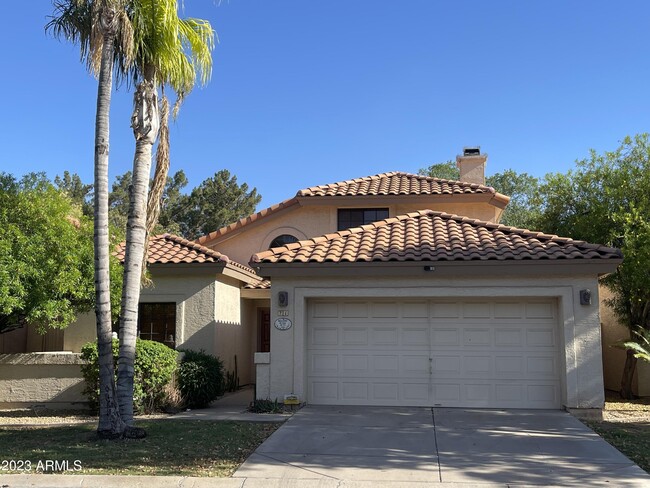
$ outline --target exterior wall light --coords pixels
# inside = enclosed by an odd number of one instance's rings
[[[582,289],[584,290],[580,290],[579,294],[580,298],[580,304],[583,305],[591,305],[592,303],[592,297],[591,290],[589,289]]]
[[[435,271],[435,267],[433,266],[424,266],[423,270],[427,272],[431,272]]]

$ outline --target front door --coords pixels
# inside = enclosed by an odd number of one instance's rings
[[[258,318],[258,331],[257,352],[270,352],[270,308],[260,308]]]

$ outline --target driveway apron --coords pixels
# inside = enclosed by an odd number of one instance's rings
[[[260,446],[234,474],[236,478],[307,481],[337,480],[355,482],[447,483],[458,486],[489,484],[500,486],[650,486],[650,476],[570,414],[561,411],[375,407],[307,406],[299,411]]]

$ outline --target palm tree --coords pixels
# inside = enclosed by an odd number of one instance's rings
[[[46,26],[46,30],[51,30],[55,36],[80,44],[81,56],[90,71],[98,76],[98,88],[95,129],[94,172],[94,206],[95,304],[100,374],[100,396],[98,434],[104,437],[120,437],[125,429],[125,425],[120,416],[117,403],[113,362],[109,264],[108,187],[109,120],[114,60],[116,56],[115,41],[117,37],[123,41],[120,47],[122,64],[128,65],[132,51],[129,42],[132,38],[131,25],[120,0],[62,0],[53,2],[55,14]]]
[[[148,227],[153,227],[158,216],[153,214],[166,180],[169,162],[167,122],[168,104],[163,94],[161,119],[158,104],[158,89],[168,85],[177,95],[176,109],[194,86],[198,75],[203,84],[209,80],[212,64],[211,53],[214,43],[214,34],[209,22],[198,19],[179,19],[177,0],[130,0],[129,5],[129,16],[133,26],[135,53],[134,63],[121,65],[117,72],[137,84],[134,96],[134,107],[131,123],[136,143],[133,167],[133,176],[126,235],[123,288],[120,321],[120,349],[118,365],[117,394],[121,417],[130,426],[133,422],[133,379],[138,306]],[[153,186],[151,210],[147,223],[147,201],[152,154],[152,149],[160,130],[162,135],[159,146],[156,176]]]
[[[650,331],[639,326],[632,330],[632,334],[630,335],[636,336],[636,340],[632,340],[616,345],[619,347],[625,349],[636,358],[650,363]]]

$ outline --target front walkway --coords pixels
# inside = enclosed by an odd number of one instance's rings
[[[221,398],[213,402],[208,408],[183,411],[167,418],[174,420],[223,420],[240,421],[263,422],[282,422],[291,417],[292,413],[282,414],[260,414],[248,412],[248,407],[253,399],[253,388],[245,388],[233,393],[228,393]]]

